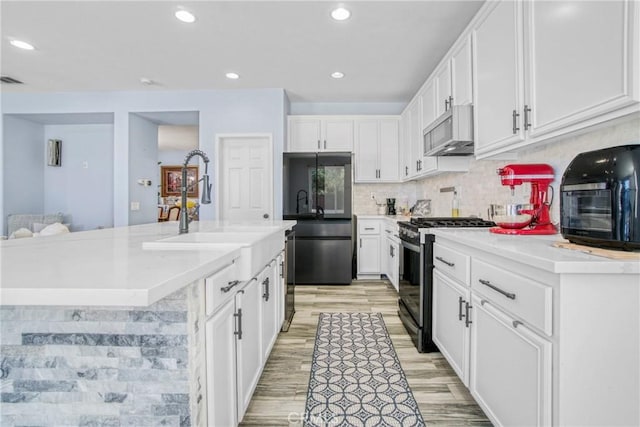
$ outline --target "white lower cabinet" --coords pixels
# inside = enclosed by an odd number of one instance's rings
[[[399,262],[400,242],[388,236],[384,239],[384,243],[382,246],[382,251],[381,255],[385,258],[385,268],[383,272],[397,291],[399,290]]]
[[[493,423],[498,426],[540,426],[552,424],[551,400],[552,396],[552,343],[537,330],[552,332],[545,326],[551,324],[552,288],[488,262],[477,259],[459,247],[452,247],[436,238],[434,246],[433,301],[433,339],[443,355]]]
[[[281,253],[253,278],[244,284],[230,278],[228,268],[205,280],[205,298],[211,299],[230,294],[233,297],[224,297],[224,302],[215,306],[205,300],[205,306],[214,308],[212,313],[208,311],[206,323],[207,409],[208,426],[228,427],[237,425],[241,422],[255,390],[264,366],[279,332],[282,323],[284,302],[279,302],[283,295],[283,286],[278,259],[284,260]]]
[[[257,279],[252,279],[236,296],[236,309],[239,315],[238,321],[237,358],[237,373],[238,419],[241,421],[248,406],[260,376],[263,364],[261,345],[262,334],[261,329],[261,288]]]
[[[279,288],[277,259],[266,267],[258,278],[261,288],[261,311],[262,333],[261,348],[263,360],[266,360],[276,340],[279,330],[278,320],[279,316],[278,309]]]
[[[206,333],[207,375],[207,392],[208,396],[207,405],[207,411],[208,425],[215,426],[234,426],[238,424],[237,417],[236,397],[235,393],[236,385],[236,316],[235,301],[231,299],[219,309],[217,313],[207,320],[205,328]]]
[[[468,385],[469,361],[469,349],[470,325],[466,316],[469,311],[470,303],[470,290],[458,284],[437,270],[433,274],[433,340],[449,363],[465,385]]]
[[[552,373],[551,368],[552,346],[550,342],[537,335],[521,322],[509,316],[478,296],[472,296],[471,356],[469,390],[495,424],[501,426],[551,426],[551,387]]]
[[[377,219],[364,219],[358,220],[357,239],[357,270],[358,278],[375,278],[381,274],[380,248],[380,244],[381,221]]]

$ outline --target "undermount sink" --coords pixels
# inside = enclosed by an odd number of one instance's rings
[[[259,271],[284,247],[284,232],[273,232],[279,229],[262,227],[250,229],[246,228],[242,231],[200,232],[189,233],[169,237],[155,241],[143,242],[142,249],[149,250],[199,250],[204,251],[208,250],[215,251],[226,250],[230,251],[240,249],[240,256],[236,261],[238,268],[238,280],[248,280],[252,278],[252,273]]]

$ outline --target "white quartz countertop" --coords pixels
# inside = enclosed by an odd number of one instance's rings
[[[53,236],[0,241],[0,305],[29,305],[148,306],[189,284],[229,264],[239,256],[241,249],[245,244],[233,243],[214,250],[147,250],[142,247],[144,242],[154,241],[178,235],[178,222],[166,222],[73,233]],[[190,223],[190,233],[201,232],[236,232],[240,230],[259,229],[268,234],[291,229],[296,221],[234,222],[203,221]]]
[[[436,242],[449,240],[459,244],[468,246],[544,270],[556,273],[599,274],[640,274],[640,261],[623,261],[592,255],[578,251],[554,247],[553,242],[565,241],[560,234],[548,236],[533,236],[501,235],[492,233],[485,229],[434,229],[420,232],[424,234],[432,234],[436,236]]]
[[[409,221],[411,217],[410,216],[398,215],[356,215],[357,218],[360,219],[389,220],[398,222],[401,221]]]

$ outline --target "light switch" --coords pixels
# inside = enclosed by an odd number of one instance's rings
[[[138,211],[140,208],[140,203],[138,202],[131,202],[131,211]]]
[[[83,161],[82,164],[82,168],[87,169],[89,168],[88,163],[88,161]]]

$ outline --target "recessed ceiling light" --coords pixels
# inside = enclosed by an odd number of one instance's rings
[[[35,50],[34,46],[29,43],[20,40],[12,39],[9,43],[15,47],[26,50]]]
[[[181,9],[175,12],[175,14],[176,18],[181,21],[187,23],[191,23],[195,22],[196,18],[193,14],[186,10]]]
[[[331,12],[331,16],[334,20],[341,21],[348,19],[350,18],[351,12],[347,9],[342,7],[338,7]]]
[[[344,77],[344,73],[338,71],[331,73],[331,77],[335,79],[342,79]]]
[[[225,74],[226,78],[236,80],[234,79],[239,79],[239,74],[233,72],[229,72]]]

